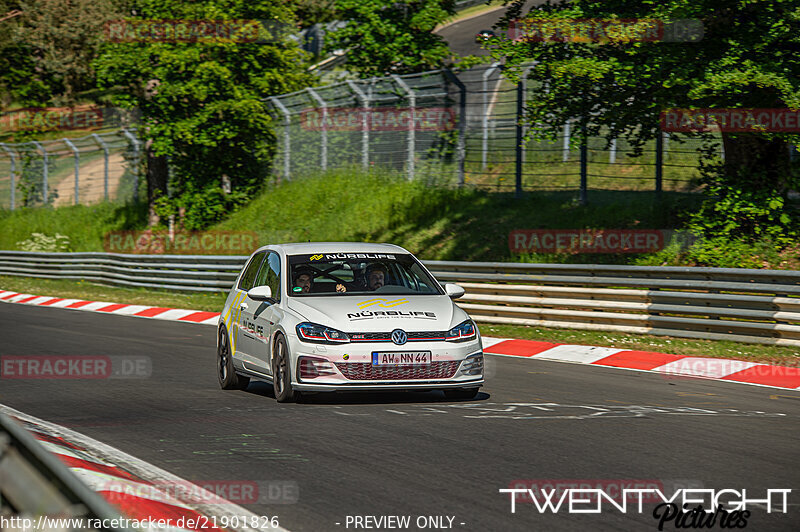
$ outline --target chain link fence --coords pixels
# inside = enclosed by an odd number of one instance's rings
[[[688,191],[696,189],[701,140],[689,135],[663,134],[661,140],[646,142],[640,155],[634,156],[632,147],[622,139],[607,141],[605,137],[589,137],[582,151],[573,121],[565,124],[553,141],[524,140],[529,131],[521,127],[522,142],[518,143],[517,126],[524,111],[524,103],[536,97],[536,88],[523,81],[521,87],[506,79],[499,65],[490,65],[455,73],[445,70],[408,75],[346,81],[270,98],[277,127],[278,155],[274,165],[279,177],[288,179],[317,171],[356,165],[366,169],[377,166],[389,167],[405,173],[411,179],[423,179],[432,184],[477,186],[498,190],[580,190],[584,178],[584,188],[612,190],[661,190]],[[725,156],[718,138],[711,146],[720,158]]]
[[[0,208],[12,209],[46,205],[58,206],[96,203],[102,201],[124,201],[137,199],[138,195],[141,153],[141,141],[137,138],[135,129],[122,128],[114,131],[101,132],[75,138],[65,138],[17,143],[0,143]]]

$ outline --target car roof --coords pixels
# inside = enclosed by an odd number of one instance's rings
[[[349,242],[307,242],[305,243],[293,243],[277,244],[261,247],[260,249],[266,249],[281,250],[287,255],[295,255],[325,253],[410,253],[402,247],[391,244],[379,243]]]

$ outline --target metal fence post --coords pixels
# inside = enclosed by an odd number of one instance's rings
[[[662,190],[663,168],[663,133],[659,130],[656,135],[655,156],[655,190],[657,194],[660,194]]]
[[[563,132],[563,151],[562,162],[568,162],[570,155],[570,131],[571,127],[570,120],[567,120],[564,125]]]
[[[408,98],[411,115],[408,132],[407,143],[407,169],[408,179],[411,180],[415,178],[415,155],[416,141],[415,130],[416,124],[415,120],[416,102],[416,96],[413,90],[397,75],[391,75],[392,79],[406,92]]]
[[[522,198],[522,178],[523,140],[524,137],[523,132],[522,118],[524,101],[524,83],[521,77],[517,83],[516,92],[516,101],[515,152],[515,198]]]
[[[74,204],[77,205],[79,204],[79,164],[80,155],[78,150],[76,146],[68,139],[64,138],[63,140],[68,147],[72,150],[74,157]]]
[[[615,137],[610,140],[612,141],[611,142],[609,148],[609,160],[608,162],[613,165],[616,161],[617,143],[617,138]]]
[[[108,202],[109,196],[108,186],[109,184],[109,178],[108,174],[109,166],[109,152],[107,144],[104,142],[98,134],[95,133],[91,135],[99,145],[100,145],[104,152],[104,200]]]
[[[483,104],[482,127],[482,168],[484,171],[487,167],[488,142],[489,136],[489,116],[488,85],[488,78],[497,69],[500,64],[499,62],[495,62],[486,70],[484,72],[482,76],[482,96]]]
[[[270,97],[270,101],[283,113],[284,117],[284,178],[287,180],[291,180],[290,175],[290,168],[291,164],[290,160],[291,144],[290,126],[291,124],[291,114],[281,101],[275,97]]]
[[[46,149],[41,143],[37,141],[33,141],[32,144],[38,149],[42,152],[43,158],[43,170],[42,174],[43,184],[43,204],[47,206],[48,200],[48,177],[49,157],[48,153]]]
[[[354,81],[348,79],[347,84],[356,95],[364,109],[362,127],[362,164],[364,171],[368,171],[369,163],[369,104],[370,102],[368,97]]]
[[[9,155],[11,163],[10,184],[10,210],[14,211],[15,207],[15,190],[16,184],[15,180],[16,160],[16,153],[11,149],[7,147],[4,143],[0,143],[0,147]]]
[[[580,204],[585,206],[588,202],[588,194],[587,190],[588,186],[587,180],[588,168],[588,145],[587,126],[584,117],[581,124],[580,165]]]
[[[320,155],[321,161],[321,169],[326,172],[327,168],[327,132],[328,114],[327,103],[322,99],[318,93],[311,88],[306,88],[307,91],[322,109],[323,113],[323,119],[321,131],[321,151]]]
[[[465,182],[465,165],[466,143],[467,116],[466,111],[466,97],[467,93],[465,84],[449,69],[444,69],[445,74],[459,89],[460,96],[459,107],[459,117],[458,128],[459,130],[457,148],[458,172],[458,182],[459,186],[463,186]]]
[[[135,171],[135,181],[133,198],[137,202],[139,198],[139,182],[140,178],[139,171],[140,141],[128,129],[124,128],[122,130],[123,135],[130,141],[133,147],[133,164]]]

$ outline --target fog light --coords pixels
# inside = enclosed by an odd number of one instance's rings
[[[323,376],[335,375],[336,373],[334,366],[330,361],[320,358],[305,356],[301,356],[298,363],[300,380],[308,380]]]
[[[469,356],[462,362],[461,371],[462,375],[482,375],[483,373],[484,362],[483,353],[478,354]]]

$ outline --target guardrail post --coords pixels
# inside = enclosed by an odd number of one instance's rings
[[[322,110],[323,114],[323,118],[321,132],[321,151],[320,155],[321,161],[321,168],[323,171],[327,170],[327,134],[328,112],[327,104],[319,95],[319,94],[310,87],[306,89]]]
[[[291,144],[290,126],[291,124],[291,114],[279,99],[275,97],[270,97],[270,101],[283,113],[284,117],[284,179],[291,180],[290,175],[290,168],[291,164],[290,160]]]
[[[135,181],[133,198],[137,202],[139,198],[139,184],[140,178],[139,171],[140,141],[128,129],[124,128],[122,130],[123,135],[131,142],[133,149],[133,164],[135,171]]]
[[[489,76],[496,70],[498,70],[499,62],[495,62],[486,70],[484,72],[482,76],[482,96],[483,104],[482,127],[482,170],[486,170],[487,166],[488,140],[489,138],[489,121],[488,80]]]
[[[14,211],[15,207],[15,190],[16,184],[15,180],[16,162],[16,153],[11,149],[3,143],[0,143],[0,147],[9,155],[11,163],[10,184],[10,210]]]
[[[411,180],[415,178],[415,128],[416,124],[415,120],[416,100],[416,96],[413,90],[397,75],[391,75],[392,79],[406,92],[409,102],[411,117],[409,121],[409,125],[407,141],[407,169],[408,179]]]
[[[467,93],[465,84],[449,69],[444,69],[445,74],[459,89],[460,96],[459,105],[458,139],[457,148],[458,172],[458,182],[459,186],[463,186],[465,182],[465,165],[466,143],[467,113],[466,115],[466,101]]]
[[[48,153],[46,149],[41,143],[37,141],[33,141],[32,144],[38,149],[42,152],[43,158],[43,170],[42,174],[43,184],[43,204],[47,206],[48,200],[48,177],[49,157]]]
[[[108,173],[109,169],[109,152],[107,144],[104,142],[98,134],[95,133],[91,135],[99,145],[100,145],[104,152],[104,198],[107,202],[109,198],[109,193],[108,189],[109,183],[109,177]]]
[[[347,84],[356,95],[364,109],[362,127],[362,166],[365,172],[368,170],[369,164],[369,106],[370,101],[368,97],[354,81],[348,79]]]
[[[64,138],[63,140],[68,147],[72,150],[74,157],[74,204],[77,205],[79,204],[79,164],[80,156],[79,151],[75,145],[68,139]]]

